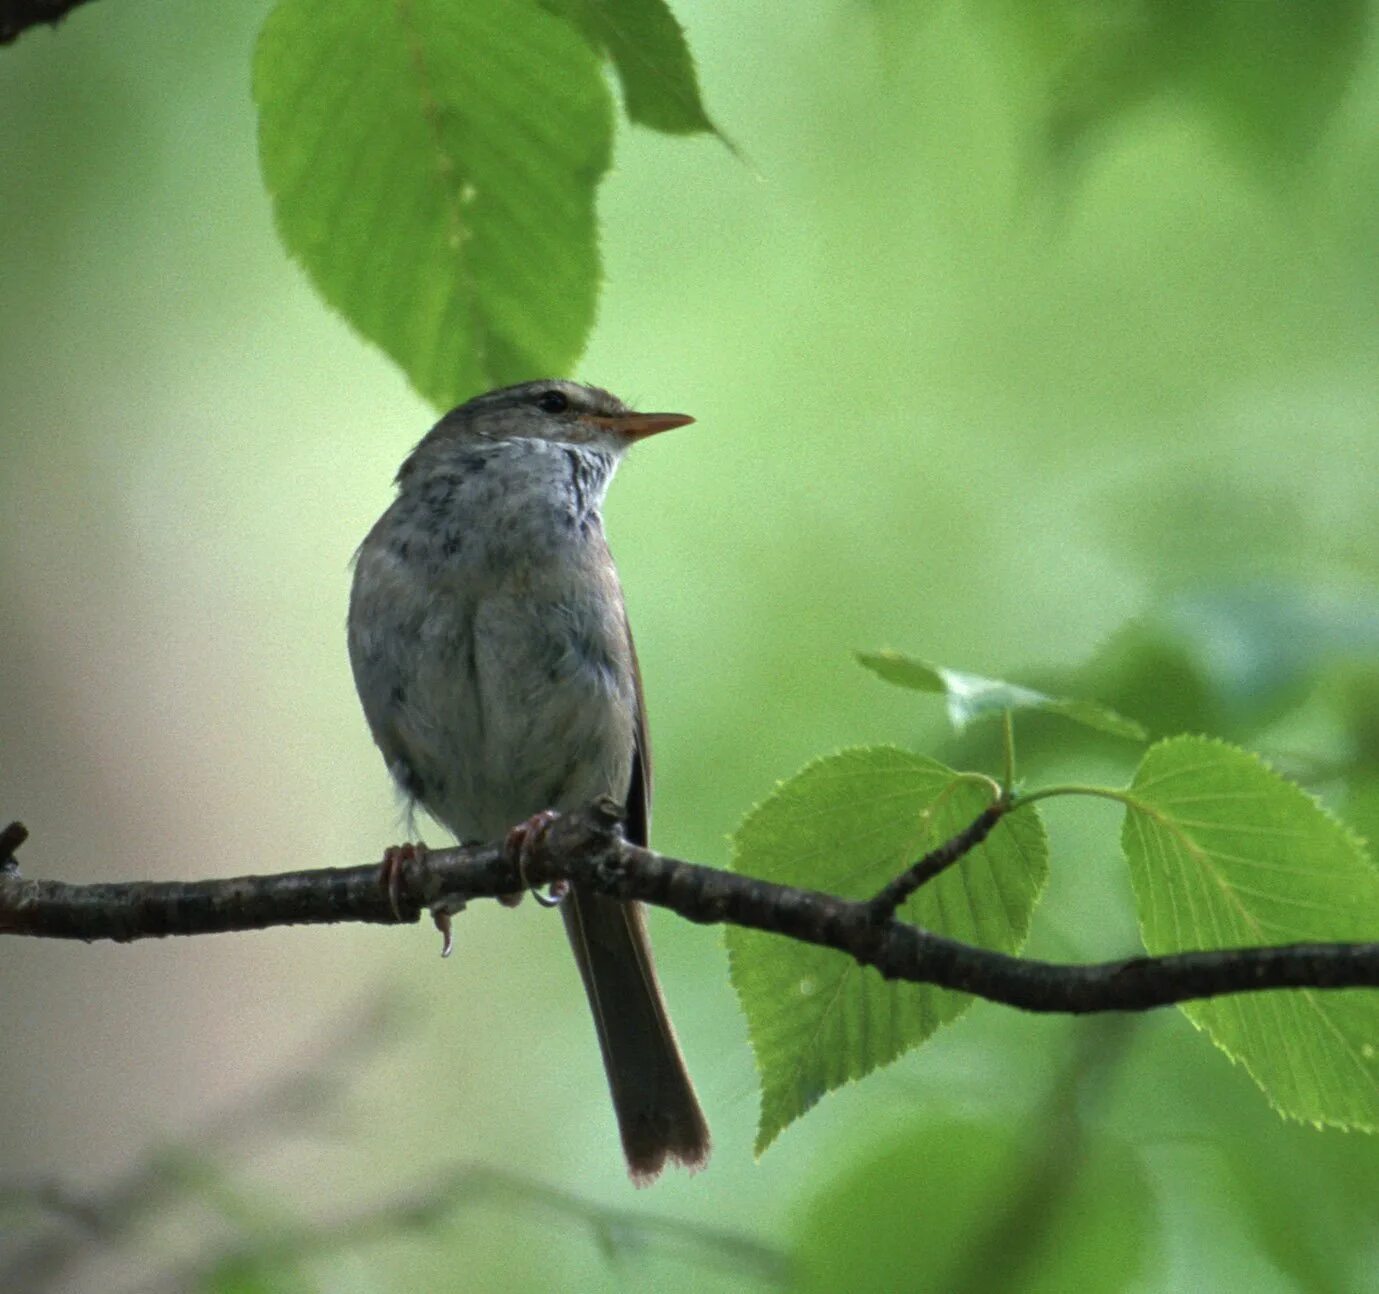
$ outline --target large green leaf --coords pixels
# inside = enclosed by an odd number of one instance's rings
[[[461,4],[450,0],[280,0],[263,27],[254,64],[261,164],[281,235],[327,301],[398,362],[423,396],[444,408],[490,386],[568,371],[580,353],[593,319],[599,274],[594,207],[595,188],[609,163],[614,115],[598,55],[575,27],[532,0]]]
[[[594,45],[603,50],[612,62],[621,86],[625,109],[629,120],[669,133],[693,133],[715,129],[701,102],[692,56],[681,27],[664,0],[542,0],[546,7],[574,22]]]
[[[727,931],[732,982],[743,1007],[762,1082],[758,1153],[826,1092],[857,1079],[916,1045],[967,1008],[970,997],[926,986],[891,983],[839,953],[736,928]],[[744,820],[733,840],[733,866],[738,872],[856,899],[869,897],[917,858],[970,823],[990,802],[989,788],[930,759],[887,746],[846,751],[820,760],[780,786]],[[1005,818],[984,843],[908,901],[900,916],[941,934],[1011,952],[1024,942],[1033,908],[1047,876],[1047,848],[1041,822],[1031,811],[1021,810]]]
[[[1145,730],[1137,723],[1096,702],[1052,696],[1015,684],[950,669],[892,651],[855,653],[860,664],[888,682],[911,689],[944,695],[951,723],[960,731],[973,720],[998,715],[1008,710],[1034,710],[1056,715],[1099,731],[1133,740],[1145,740]]]
[[[1178,737],[1151,747],[1133,780],[1123,833],[1145,945],[1153,953],[1309,941],[1379,939],[1379,877],[1358,840],[1310,797],[1244,751],[1203,737]],[[1369,1130],[1379,1129],[1379,995],[1371,991],[1295,991],[1248,994],[1185,1005],[1182,1010],[1232,1058],[1241,1062],[1280,1113],[1299,1120]]]

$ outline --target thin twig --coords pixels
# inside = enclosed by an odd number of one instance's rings
[[[870,901],[874,922],[881,924],[891,921],[902,904],[917,891],[984,841],[1011,806],[1005,799],[997,799],[964,829],[931,851],[906,871],[883,887]]]

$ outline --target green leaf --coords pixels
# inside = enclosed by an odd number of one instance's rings
[[[1342,811],[1345,821],[1362,839],[1370,851],[1379,846],[1379,775],[1373,769],[1363,769],[1351,773],[1346,777]]]
[[[422,0],[281,0],[263,26],[254,60],[260,159],[281,236],[326,300],[400,364],[422,396],[445,408],[491,386],[567,372],[580,354],[593,319],[599,274],[594,207],[595,190],[610,161],[613,105],[596,53],[573,27],[532,0],[505,0],[501,5]]]
[[[840,953],[736,928],[727,931],[731,980],[744,1010],[762,1083],[757,1153],[825,1094],[891,1061],[967,1009],[970,997],[926,986],[890,983]],[[930,759],[887,746],[849,750],[816,762],[779,787],[743,821],[733,840],[733,867],[738,872],[855,899],[868,898],[919,857],[966,826],[990,803],[989,788]],[[1003,951],[1016,951],[1027,935],[1031,913],[1047,876],[1047,846],[1039,817],[1024,809],[1005,817],[984,843],[910,899],[900,916],[942,934]]]
[[[1022,686],[948,669],[892,651],[855,653],[859,662],[887,682],[916,690],[945,695],[951,724],[960,732],[972,720],[999,715],[1007,710],[1034,710],[1056,715],[1102,732],[1132,740],[1145,740],[1146,734],[1141,725],[1096,702],[1050,696]]]
[[[1178,737],[1151,747],[1137,771],[1122,835],[1146,948],[1153,954],[1306,941],[1379,939],[1379,877],[1358,840],[1309,796],[1244,751],[1203,737]],[[1242,1063],[1280,1114],[1299,1120],[1373,1131],[1379,1128],[1379,995],[1370,990],[1249,993],[1181,1008],[1229,1057]]]
[[[1018,1290],[1024,1294],[1144,1288],[1140,1271],[1155,1218],[1151,1189],[1136,1155],[1113,1137],[1084,1138],[1069,1127],[1052,1147],[1046,1124],[944,1120],[886,1137],[881,1146],[843,1171],[801,1211],[795,1229],[798,1294],[893,1294],[895,1290],[939,1291]]]
[[[603,51],[613,64],[621,86],[626,114],[631,121],[665,132],[678,134],[715,131],[701,100],[692,56],[683,31],[669,7],[661,0],[542,0],[546,7],[573,22],[594,46]]]

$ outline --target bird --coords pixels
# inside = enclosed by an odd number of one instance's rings
[[[406,457],[395,477],[396,495],[356,553],[348,614],[348,652],[362,709],[392,778],[410,806],[419,806],[462,842],[491,842],[519,833],[545,813],[579,810],[606,796],[625,806],[624,833],[633,844],[648,845],[651,807],[651,755],[641,677],[619,577],[606,541],[601,508],[615,471],[629,447],[646,437],[694,422],[684,413],[638,413],[605,390],[560,378],[525,382],[477,396],[443,416]],[[642,908],[573,884],[558,903],[594,1020],[628,1171],[636,1186],[654,1181],[669,1160],[695,1171],[708,1162],[711,1138],[659,986]]]

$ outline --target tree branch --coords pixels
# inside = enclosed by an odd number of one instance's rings
[[[76,885],[30,880],[0,871],[0,934],[115,941],[350,921],[386,924],[416,921],[423,910],[458,911],[467,901],[560,881],[576,883],[610,896],[660,906],[698,923],[738,925],[837,950],[891,979],[932,984],[1030,1011],[1068,1013],[1142,1010],[1228,994],[1274,989],[1379,987],[1379,943],[1325,943],[1217,950],[1089,964],[1062,964],[1023,959],[961,943],[894,919],[877,922],[871,900],[854,901],[693,864],[629,844],[621,836],[617,806],[605,801],[586,814],[565,814],[527,841],[520,864],[497,846],[469,846],[430,852],[402,863],[396,873],[396,909],[377,865],[192,882]]]
[[[70,12],[87,0],[0,0],[0,45],[9,44],[27,29],[44,24],[55,25]]]

